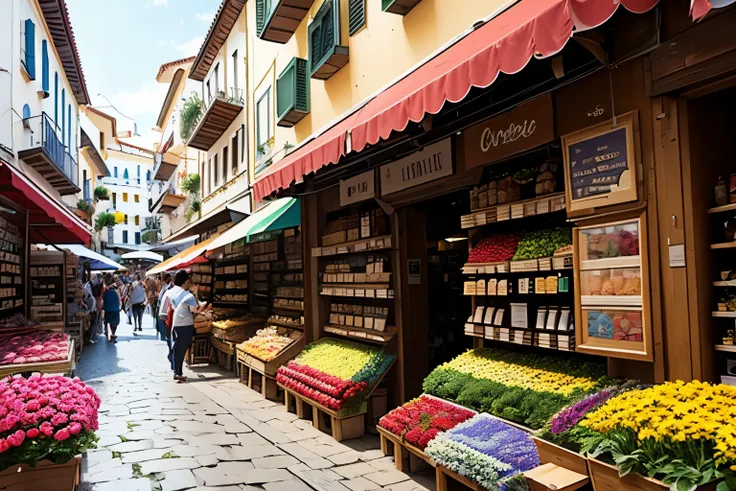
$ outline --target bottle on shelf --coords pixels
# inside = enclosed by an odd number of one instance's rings
[[[725,180],[720,176],[719,177],[717,183],[715,187],[715,198],[717,205],[721,206],[728,204],[729,197],[728,196],[728,192]]]

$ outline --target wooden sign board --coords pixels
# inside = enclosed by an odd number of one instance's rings
[[[634,201],[638,200],[637,183],[637,167],[638,163],[635,140],[638,135],[637,112],[632,112],[617,118],[615,127],[612,120],[563,136],[562,141],[564,159],[566,202],[568,213]]]
[[[375,190],[375,173],[373,169],[348,179],[340,180],[340,206],[342,207],[376,197]]]
[[[450,137],[429,146],[409,156],[380,167],[381,189],[381,196],[383,196],[452,175],[454,171],[453,166],[452,141]]]
[[[464,132],[466,167],[471,168],[485,165],[536,147],[554,140],[554,114],[551,94],[547,93],[516,108],[491,119],[473,126]]]

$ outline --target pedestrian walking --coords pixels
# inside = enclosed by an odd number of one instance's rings
[[[130,288],[129,301],[133,313],[134,329],[134,336],[137,331],[142,331],[142,323],[146,300],[146,293],[140,281],[135,281]]]
[[[187,380],[183,373],[183,365],[186,353],[193,341],[195,332],[194,323],[194,315],[211,307],[203,302],[199,302],[189,290],[191,283],[189,275],[185,270],[181,270],[176,273],[174,280],[175,287],[166,294],[174,311],[172,318],[174,369],[174,379],[183,384]]]
[[[159,334],[161,340],[166,340],[169,348],[168,355],[169,362],[172,362],[172,368],[173,370],[171,332],[166,326],[166,322],[168,311],[168,302],[165,301],[167,293],[173,286],[173,279],[170,273],[165,273],[162,278],[160,291],[158,295],[157,304],[157,317],[156,321]]]
[[[108,335],[108,342],[116,343],[116,331],[120,321],[121,300],[117,285],[111,273],[107,273],[105,280],[107,287],[103,295],[103,307],[105,314],[105,321],[106,331],[109,330]]]
[[[92,278],[90,277],[83,287],[83,305],[89,324],[87,337],[86,341],[93,345],[96,341],[93,337],[96,327],[97,314],[96,299],[93,291],[92,282]]]

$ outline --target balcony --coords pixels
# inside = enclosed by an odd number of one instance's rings
[[[163,213],[169,214],[173,211],[186,200],[186,196],[176,193],[173,183],[165,183],[160,181],[158,182],[154,182],[152,188],[152,197],[149,201],[149,211],[154,214]]]
[[[155,167],[154,168],[154,173],[153,180],[164,181],[162,182],[168,181],[177,168],[178,163],[167,162],[165,158],[167,156],[157,153],[154,156]]]
[[[228,92],[222,91],[217,91],[215,96],[206,96],[205,101],[207,107],[199,118],[194,130],[187,144],[189,146],[202,151],[208,151],[230,126],[244,108],[243,89],[231,88]]]
[[[147,217],[145,218],[143,227],[141,229],[141,233],[144,234],[148,232],[157,232],[161,231],[161,218],[157,216]]]
[[[78,164],[66,149],[60,138],[62,131],[44,112],[42,115],[29,118],[23,120],[25,131],[24,139],[29,136],[29,142],[28,146],[22,146],[18,154],[20,159],[40,173],[62,196],[80,193],[78,185]]]
[[[288,42],[304,18],[314,2],[314,0],[257,0],[257,22],[258,34],[260,38],[269,41],[284,44]],[[259,11],[264,13],[258,16]]]

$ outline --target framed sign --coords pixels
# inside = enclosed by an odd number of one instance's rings
[[[376,197],[375,190],[375,173],[373,169],[348,179],[340,180],[340,206],[342,207],[372,198]]]
[[[550,142],[555,139],[554,126],[554,117],[551,93],[547,93],[498,116],[471,127],[464,132],[466,166],[471,168],[485,165]]]
[[[638,136],[637,112],[632,112],[617,118],[616,125],[609,121],[563,136],[562,141],[566,187],[566,205],[569,212],[636,201],[638,197],[637,167],[638,163],[636,143]]]
[[[383,196],[439,179],[454,174],[451,137],[429,146],[409,156],[380,167],[381,187],[381,196]]]

